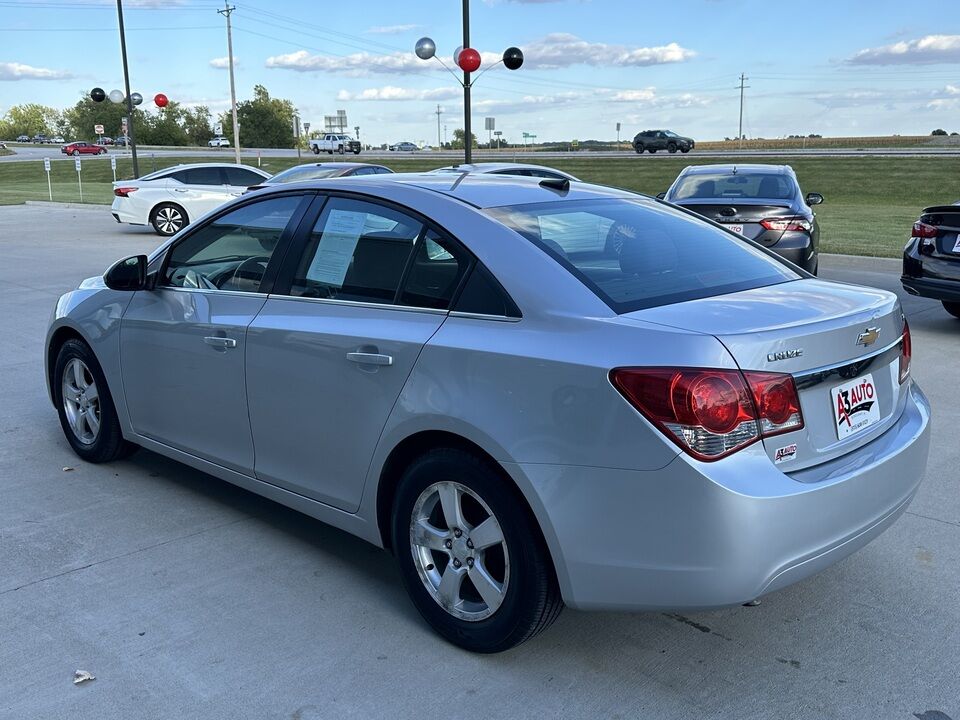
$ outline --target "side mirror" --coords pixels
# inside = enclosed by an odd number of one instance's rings
[[[812,192],[807,194],[805,199],[807,204],[811,206],[820,204],[824,202],[824,198],[821,193]]]
[[[108,288],[120,291],[135,291],[145,289],[147,284],[147,255],[136,255],[118,261],[108,269],[104,275],[104,282]]]
[[[661,200],[665,199],[666,193],[667,192],[659,192],[656,196],[656,198]]]

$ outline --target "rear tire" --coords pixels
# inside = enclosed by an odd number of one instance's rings
[[[320,154],[320,150],[318,146],[312,146],[312,151],[315,155],[319,155]]]
[[[637,154],[641,154],[642,155],[645,150],[644,144],[642,143],[637,143],[633,146]]]
[[[345,150],[344,146],[340,145],[339,147],[338,145],[338,154],[343,155],[345,154]]]
[[[75,157],[79,156],[80,154],[79,150],[75,150],[73,151],[72,151],[71,155]]]
[[[944,308],[948,313],[956,318],[960,319],[960,302],[955,302],[941,301]]]
[[[54,392],[54,397],[63,431],[74,452],[85,461],[96,463],[107,462],[125,457],[135,451],[139,447],[124,440],[114,404],[101,368],[92,351],[87,344],[77,339],[69,339],[61,346],[55,365],[52,384]]]
[[[173,235],[188,224],[188,216],[183,208],[173,203],[161,203],[152,210],[150,217],[150,221],[157,234],[167,237]]]
[[[472,652],[491,653],[505,651],[535,636],[553,623],[564,607],[547,548],[530,512],[516,492],[493,466],[473,454],[458,449],[438,448],[418,458],[408,467],[399,483],[393,509],[391,535],[404,585],[418,611],[431,627],[448,641]]]

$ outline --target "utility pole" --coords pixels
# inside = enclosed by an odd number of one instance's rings
[[[468,164],[472,163],[472,149],[470,73],[464,70],[463,77],[464,99],[464,117],[465,133],[464,137],[465,153],[465,163]],[[469,0],[462,0],[463,16],[463,33],[462,48],[470,48],[469,29]]]
[[[237,114],[237,109],[234,74],[234,63],[232,45],[232,31],[230,15],[237,8],[229,6],[228,0],[224,0],[225,9],[216,11],[220,14],[225,16],[227,28],[229,72],[231,96],[232,119],[233,131],[233,143],[235,151],[235,161],[237,165],[241,164],[239,139],[239,130]]]
[[[135,142],[134,123],[134,108],[131,96],[127,57],[125,39],[125,33],[122,8],[122,0],[117,0],[118,16],[125,89],[127,112],[127,136],[132,155],[132,162],[134,178],[139,178],[139,173],[137,151]]]
[[[443,146],[441,143],[441,134],[440,130],[441,126],[441,122],[440,117],[443,111],[438,103],[435,113],[437,117],[438,148],[438,150],[442,150]]]
[[[740,107],[739,120],[738,143],[738,149],[742,149],[743,133],[743,117],[744,95],[744,89],[751,87],[744,84],[747,79],[743,73],[741,72],[739,90],[740,88]]]

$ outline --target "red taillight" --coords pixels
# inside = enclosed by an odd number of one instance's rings
[[[736,370],[652,368],[618,368],[610,372],[611,382],[633,406],[685,451],[697,459],[709,461],[716,460],[740,449],[763,437],[800,429],[803,424],[796,387],[791,376],[773,373],[755,372],[742,373]]]
[[[794,218],[768,218],[760,221],[760,225],[765,229],[777,232],[800,231],[810,232],[812,225],[808,220]]]
[[[913,224],[912,237],[927,238],[936,238],[938,233],[938,228],[934,226],[921,222],[917,222]]]
[[[120,197],[127,197],[138,189],[137,187],[118,187],[114,189],[115,196]]]
[[[901,348],[899,360],[899,384],[904,383],[909,376],[911,363],[912,349],[911,333],[906,318],[904,318],[904,322],[903,333],[901,341]]]

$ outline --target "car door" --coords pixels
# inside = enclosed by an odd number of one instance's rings
[[[253,448],[248,417],[244,365],[247,327],[265,302],[292,227],[297,223],[311,196],[300,193],[277,196],[247,203],[194,228],[168,250],[153,289],[135,293],[121,321],[121,370],[126,402],[133,429],[140,435],[237,471],[253,474]]]
[[[425,343],[443,324],[450,301],[471,261],[465,252],[412,214],[386,204],[344,197],[330,197],[300,240],[301,250],[289,253],[278,282],[278,292],[271,295],[249,328],[247,338],[247,385],[258,478],[349,512],[358,510],[368,466],[386,420]]]
[[[231,197],[238,197],[246,192],[250,186],[263,183],[266,178],[262,175],[247,168],[236,166],[237,167],[222,168],[225,175],[225,180]]]
[[[226,180],[221,167],[215,166],[200,166],[181,170],[172,174],[167,185],[168,193],[174,201],[185,209],[191,222],[218,207],[234,197],[233,191],[226,184]]]

